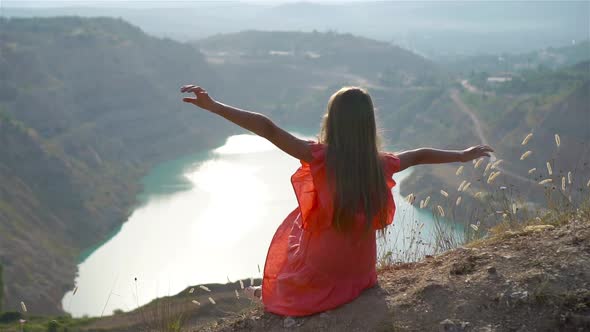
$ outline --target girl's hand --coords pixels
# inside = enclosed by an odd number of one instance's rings
[[[462,161],[465,162],[473,160],[485,156],[490,157],[490,152],[494,152],[494,151],[490,146],[484,145],[477,145],[479,146],[474,146],[466,149],[462,151]]]
[[[209,111],[213,111],[217,105],[216,101],[212,99],[204,89],[198,86],[192,85],[184,85],[181,89],[181,93],[194,93],[196,98],[192,98],[186,97],[182,100],[187,103],[190,103],[201,108]]]

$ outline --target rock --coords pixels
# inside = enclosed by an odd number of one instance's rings
[[[499,301],[504,299],[504,293],[500,292],[502,293],[497,293],[496,295],[492,297],[492,300],[496,302],[500,302]]]
[[[440,322],[440,331],[442,332],[455,331],[455,324],[452,320],[448,319],[446,319]]]
[[[295,326],[296,324],[296,322],[294,318],[290,317],[286,317],[283,322],[284,329],[285,328],[290,328]]]
[[[441,332],[461,332],[465,331],[470,327],[471,323],[467,322],[459,321],[456,322],[450,319],[445,319],[439,323]]]
[[[492,326],[491,324],[486,326],[481,327],[478,329],[476,330],[479,332],[492,332],[496,331]]]
[[[463,258],[455,262],[451,265],[450,274],[453,275],[464,275],[472,273],[475,269],[476,265],[475,260],[476,262],[476,258],[473,256],[468,256],[465,258]]]
[[[490,274],[496,274],[497,272],[496,268],[493,266],[491,266],[487,268],[487,272]]]
[[[551,225],[530,225],[532,226],[527,226],[524,228],[524,232],[527,233],[533,233],[542,232],[547,230],[551,230],[555,229],[555,226]]]
[[[479,260],[488,259],[492,259],[493,256],[491,254],[487,253],[483,252],[485,253],[479,253],[474,256]]]
[[[528,296],[528,291],[515,291],[517,292],[512,292],[510,295],[511,298],[514,299],[523,300],[527,298]]]

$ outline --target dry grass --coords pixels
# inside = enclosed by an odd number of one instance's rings
[[[559,152],[567,142],[562,141],[559,135],[555,133],[555,146],[546,150],[549,157],[545,165],[531,165],[527,157],[533,153],[524,146],[534,139],[533,133],[523,135],[520,158],[514,162],[531,168],[526,174],[512,174],[504,171],[501,166],[512,161],[503,159],[489,160],[485,168],[480,166],[484,163],[483,159],[474,160],[472,165],[465,164],[455,169],[454,176],[446,172],[446,186],[450,188],[455,187],[456,191],[443,188],[422,197],[411,194],[408,199],[419,201],[419,209],[430,209],[434,222],[434,240],[426,243],[423,238],[422,231],[425,222],[430,222],[414,215],[398,215],[397,218],[410,218],[411,229],[403,231],[403,250],[382,250],[379,254],[378,264],[380,268],[406,262],[417,262],[426,256],[435,255],[460,246],[482,243],[484,239],[492,237],[509,237],[516,233],[524,231],[527,226],[542,225],[558,226],[575,219],[587,219],[590,213],[590,182],[579,178],[575,181],[576,172],[573,166],[560,164]],[[586,153],[579,156],[578,165],[587,160],[588,149],[584,149]],[[528,197],[544,197],[544,201],[531,201]],[[542,171],[543,181],[534,179]],[[513,181],[518,175],[522,179]],[[392,243],[395,248],[400,243]]]

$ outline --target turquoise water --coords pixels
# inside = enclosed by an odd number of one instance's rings
[[[139,204],[128,219],[112,237],[80,262],[76,295],[69,291],[62,300],[64,310],[77,317],[85,315],[96,316],[111,314],[115,309],[131,310],[158,297],[176,294],[190,285],[235,280],[239,278],[260,277],[267,249],[275,230],[289,212],[297,206],[290,182],[290,176],[300,165],[299,161],[283,153],[264,139],[250,135],[236,135],[228,138],[224,145],[214,150],[163,163],[153,169],[143,180],[144,190],[139,198]],[[419,254],[429,253],[436,225],[430,211],[409,205],[398,193],[399,184],[394,191],[397,208],[394,226],[390,227],[386,242],[380,241],[380,253],[391,251],[401,259],[411,246]],[[398,182],[410,173],[402,172],[394,176]],[[418,239],[424,243],[416,245],[413,239]],[[420,229],[420,234],[416,236],[415,229]]]

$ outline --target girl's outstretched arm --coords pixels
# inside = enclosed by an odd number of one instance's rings
[[[434,164],[458,162],[465,162],[486,156],[490,157],[489,153],[494,151],[492,148],[486,145],[479,145],[477,146],[473,146],[464,150],[442,150],[430,148],[421,148],[413,150],[404,151],[396,154],[400,160],[400,170],[403,170],[412,166],[423,164]]]
[[[186,85],[181,88],[181,93],[194,93],[196,98],[183,98],[183,101],[194,105],[219,115],[239,126],[267,139],[281,150],[296,158],[307,162],[311,162],[312,158],[311,150],[307,141],[298,138],[279,127],[267,117],[261,114],[240,109],[220,103],[212,99],[204,89],[198,86],[192,85]]]

